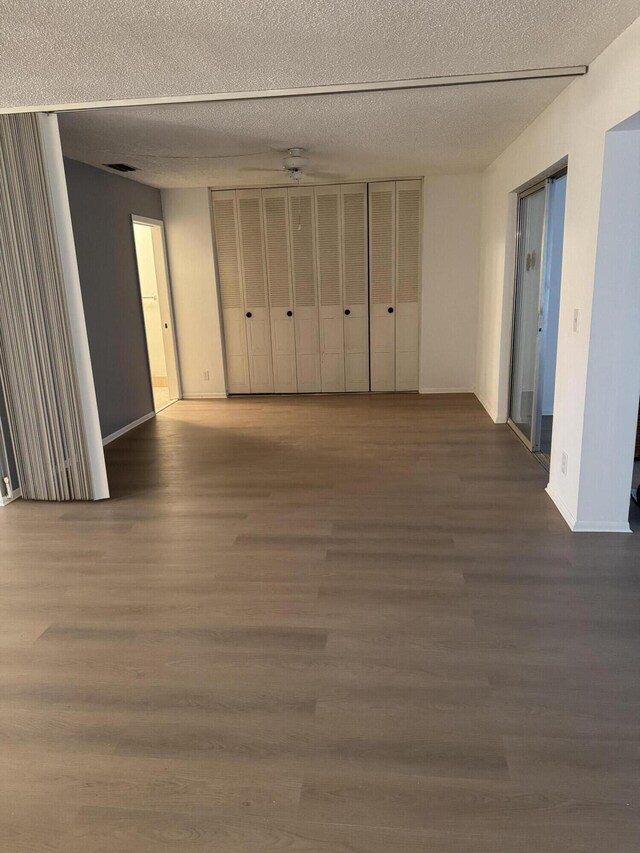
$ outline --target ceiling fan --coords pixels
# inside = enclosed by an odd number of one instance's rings
[[[265,174],[281,174],[285,172],[294,183],[298,184],[306,177],[316,180],[331,182],[341,180],[345,178],[344,174],[333,173],[318,171],[309,164],[308,150],[296,145],[286,149],[287,154],[281,161],[281,166],[272,165],[275,155],[285,153],[281,150],[271,149],[260,152],[251,152],[239,154],[183,154],[179,155],[169,154],[148,154],[138,153],[137,158],[142,163],[146,160],[214,161],[218,161],[264,157],[271,161],[269,165],[259,166],[238,166],[237,171],[242,172],[252,172]]]
[[[340,175],[333,173],[320,172],[309,166],[309,158],[306,156],[307,150],[301,147],[294,146],[287,149],[287,154],[282,161],[281,168],[275,168],[267,166],[263,167],[241,167],[239,171],[248,172],[273,173],[285,171],[294,183],[299,184],[303,177],[312,177],[316,179],[320,179],[335,180],[340,178]]]

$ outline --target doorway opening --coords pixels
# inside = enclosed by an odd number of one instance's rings
[[[508,423],[527,447],[548,467],[551,452],[562,259],[566,186],[566,169],[530,187],[518,196],[518,222],[509,407]]]
[[[640,531],[640,404],[639,402],[634,452],[632,482],[630,511],[629,520],[631,529],[634,533]]]
[[[180,398],[180,388],[172,307],[165,247],[163,222],[133,215],[132,221],[148,358],[149,372],[155,411],[159,412]]]

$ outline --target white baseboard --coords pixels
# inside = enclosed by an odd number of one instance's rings
[[[120,429],[115,431],[103,438],[103,446],[107,445],[123,435],[134,429],[138,426],[155,416],[155,411],[152,411],[132,422]]]
[[[615,533],[632,533],[629,522],[592,522],[576,521],[573,530],[577,532]]]
[[[228,395],[224,392],[215,392],[211,393],[184,393],[181,399],[190,400],[213,399],[226,399]]]
[[[567,508],[564,502],[557,493],[551,483],[549,483],[545,490],[566,522],[569,527],[572,531],[575,529],[576,519],[572,512]]]
[[[578,521],[572,512],[570,512],[551,484],[546,487],[546,491],[565,520],[572,531],[578,533],[584,532],[607,533],[632,533],[631,529],[627,520],[620,522]]]
[[[494,423],[499,423],[498,419],[497,414],[487,402],[480,396],[476,390],[474,393],[476,397]]]
[[[17,499],[21,497],[21,488],[19,487],[12,490],[12,493],[10,497],[6,496],[0,496],[0,506],[5,506],[9,504]]]
[[[453,388],[450,387],[446,388],[420,388],[419,391],[420,394],[463,394],[474,393],[473,388]]]

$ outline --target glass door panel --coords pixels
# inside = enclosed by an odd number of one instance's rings
[[[520,198],[519,203],[514,316],[509,417],[510,422],[532,450],[534,441],[533,428],[535,422],[536,396],[536,383],[542,262],[546,197],[546,185]]]

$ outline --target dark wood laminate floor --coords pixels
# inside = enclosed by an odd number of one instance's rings
[[[0,747],[0,852],[179,853],[192,850],[233,853],[635,853],[640,847],[640,541],[634,536],[571,535],[544,491],[545,473],[506,426],[494,426],[472,396],[427,397],[392,395],[241,399],[179,403],[108,448],[113,500],[99,504],[15,504],[0,512]]]

